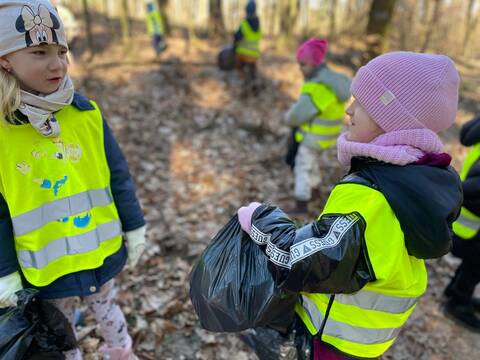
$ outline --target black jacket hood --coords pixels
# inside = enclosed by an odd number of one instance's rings
[[[370,182],[374,188],[382,192],[398,219],[405,236],[405,242],[409,254],[420,259],[438,258],[449,252],[451,247],[452,224],[458,216],[463,199],[461,181],[455,170],[451,167],[437,167],[413,164],[404,166],[389,164],[367,158],[352,158],[351,172]]]

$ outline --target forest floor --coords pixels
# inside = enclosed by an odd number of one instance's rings
[[[216,67],[216,56],[221,44],[198,39],[188,44],[178,37],[170,38],[168,50],[156,59],[146,36],[136,36],[129,55],[124,55],[122,46],[103,34],[96,34],[98,53],[92,62],[80,51],[76,54],[72,72],[78,90],[98,102],[128,160],[148,222],[148,250],[134,271],[125,270],[119,277],[119,302],[127,317],[137,354],[142,359],[214,359],[245,360],[258,358],[235,334],[215,334],[201,329],[189,299],[188,276],[192,266],[211,238],[241,206],[253,200],[272,203],[284,208],[292,204],[293,179],[290,170],[283,161],[289,129],[282,124],[283,114],[298,95],[302,80],[293,55],[285,56],[266,50],[259,64],[262,90],[257,96],[241,97],[241,81],[232,73],[222,73]],[[443,315],[441,308],[444,301],[442,292],[458,263],[453,257],[447,256],[427,263],[430,277],[428,290],[397,340],[383,359],[465,360],[480,357],[480,336],[457,325]],[[472,117],[475,111],[480,111],[480,66],[462,63],[462,102],[457,125],[442,136],[454,158],[454,165],[458,168],[467,151],[457,143],[459,125]],[[320,213],[330,189],[345,171],[334,158],[323,165],[322,195],[312,203],[311,220]],[[91,317],[87,316],[86,325],[78,328],[82,339],[80,345],[87,359],[96,360],[100,337]],[[355,52],[333,47],[332,67],[353,76],[351,65]]]

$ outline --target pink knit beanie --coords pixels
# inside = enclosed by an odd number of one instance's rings
[[[458,97],[459,77],[453,61],[448,56],[408,52],[390,52],[375,58],[359,69],[352,82],[351,93],[362,106],[373,120],[386,132],[401,130],[426,128],[438,132],[446,129],[454,123],[457,111]]]
[[[354,156],[364,156],[399,165],[404,165],[420,161],[425,155],[442,153],[443,145],[437,133],[450,127],[455,122],[458,100],[459,76],[452,60],[448,56],[407,52],[392,52],[377,57],[359,69],[352,82],[351,93],[369,115],[385,132],[368,143],[361,143],[347,140],[347,133],[342,134],[337,141],[338,157],[341,164],[348,165]]]
[[[327,53],[328,47],[328,40],[324,39],[311,38],[300,46],[297,51],[296,57],[297,61],[316,66],[320,65],[324,60]]]

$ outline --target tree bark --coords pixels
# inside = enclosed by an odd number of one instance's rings
[[[83,8],[84,21],[85,25],[85,29],[87,44],[87,48],[89,53],[89,57],[90,59],[94,57],[95,53],[95,49],[94,48],[92,30],[91,23],[91,19],[88,6],[88,1],[86,0],[82,0]]]
[[[433,13],[431,17],[427,28],[426,33],[423,44],[420,51],[425,52],[428,48],[430,44],[431,36],[432,36],[436,21],[439,19],[442,2],[442,0],[435,0],[434,6]]]
[[[290,38],[293,33],[294,28],[298,17],[299,11],[299,2],[296,0],[282,0],[280,4],[280,30],[285,38]]]
[[[130,39],[130,26],[128,12],[128,0],[122,0],[120,6],[121,4],[120,18],[122,34],[122,41],[124,45],[128,44]]]
[[[330,0],[330,6],[329,10],[330,18],[330,28],[329,35],[330,39],[334,40],[336,33],[336,14],[337,4],[337,0]]]
[[[465,55],[466,54],[471,35],[475,28],[477,23],[478,17],[478,15],[475,19],[473,15],[473,10],[475,6],[475,0],[469,0],[468,7],[467,5],[466,21],[466,25],[464,37],[463,42],[463,55]]]
[[[222,0],[209,0],[209,31],[211,35],[218,36],[225,36],[225,26],[223,18],[222,4]]]
[[[371,59],[379,55],[384,51],[386,44],[386,36],[393,16],[396,0],[373,0],[370,8],[369,19],[366,32],[367,36],[367,51],[366,51],[363,59],[363,63],[367,62]]]

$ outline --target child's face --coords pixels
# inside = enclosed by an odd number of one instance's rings
[[[0,65],[6,70],[12,73],[18,79],[23,90],[35,93],[50,94],[56,91],[62,82],[68,71],[67,49],[58,45],[40,45],[22,49],[0,58]]]
[[[377,124],[368,114],[358,101],[354,100],[351,104],[346,110],[346,114],[350,117],[350,123],[348,128],[347,139],[350,141],[365,143],[368,143],[380,135],[384,133],[384,132]]]
[[[313,65],[301,62],[298,63],[301,71],[304,77],[308,77],[312,74],[315,69],[315,65],[314,67]]]

